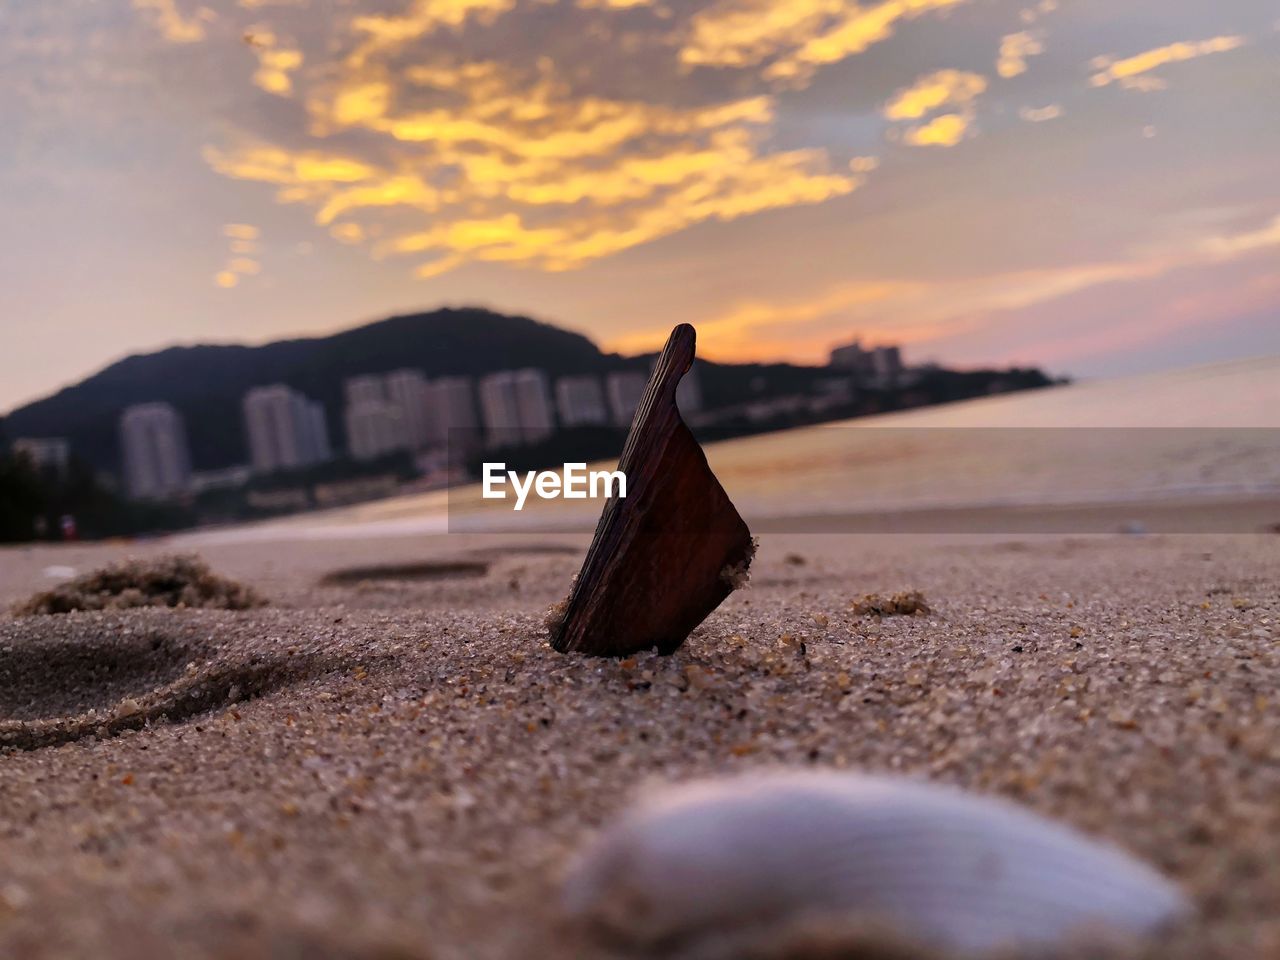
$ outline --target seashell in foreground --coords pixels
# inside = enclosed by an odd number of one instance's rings
[[[805,772],[760,774],[674,786],[647,796],[605,829],[571,867],[564,889],[564,906],[572,921],[647,946],[670,945],[754,925],[824,916],[880,924],[928,946],[971,953],[1006,947],[1050,947],[1078,934],[1151,934],[1188,910],[1187,902],[1172,883],[1129,855],[1004,801],[913,781],[838,773]]]

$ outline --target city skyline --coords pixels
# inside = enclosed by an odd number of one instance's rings
[[[1109,375],[1280,351],[1280,187],[1271,168],[1280,143],[1269,97],[1280,79],[1280,23],[1263,0],[1157,2],[913,0],[863,4],[753,0],[521,3],[352,0],[338,8],[296,0],[203,6],[193,0],[75,0],[15,7],[0,24],[6,146],[0,150],[0,280],[6,292],[6,349],[0,359],[0,411],[47,394],[121,357],[178,343],[261,342],[346,329],[362,319],[444,303],[476,303],[543,318],[626,354],[656,349],[676,320],[698,325],[702,355],[711,360],[779,359],[816,364],[853,330],[950,365],[1030,363],[1081,376]]]
[[[251,479],[286,472],[305,472],[341,459],[363,464],[399,453],[428,455],[422,463],[438,466],[451,444],[474,445],[453,432],[475,434],[475,446],[502,447],[535,445],[560,431],[590,426],[628,427],[648,381],[638,370],[552,376],[540,368],[503,369],[478,378],[450,375],[428,378],[420,369],[405,367],[343,379],[342,442],[337,450],[331,442],[325,405],[282,383],[255,385],[240,397],[245,460],[202,472],[193,469],[186,420],[174,405],[161,400],[126,405],[119,413],[116,474],[132,500],[165,500],[209,489],[244,487]],[[69,440],[59,437],[15,438],[12,450],[29,458],[37,468],[65,475],[75,451]],[[686,372],[677,395],[683,414],[696,414],[703,408],[696,366]]]

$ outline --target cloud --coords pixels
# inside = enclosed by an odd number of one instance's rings
[[[789,300],[748,299],[696,321],[701,341],[715,345],[711,355],[714,359],[731,362],[802,355],[817,359],[830,343],[832,325],[841,324],[848,331],[851,317],[857,317],[857,328],[862,335],[900,341],[912,334],[901,327],[867,326],[863,309],[880,310],[885,303],[908,298],[920,288],[918,283],[907,281],[844,282],[820,293]],[[626,353],[643,352],[660,348],[669,331],[662,328],[616,338],[606,345],[606,349]]]
[[[1024,107],[1019,109],[1018,114],[1021,119],[1028,122],[1039,123],[1058,118],[1063,115],[1063,108],[1057,104],[1050,104],[1040,108]]]
[[[824,362],[831,344],[847,340],[853,331],[873,340],[922,345],[969,335],[990,326],[995,317],[1019,318],[1027,311],[1112,284],[1133,284],[1261,254],[1280,247],[1280,217],[1278,213],[1256,228],[1201,234],[1192,233],[1138,248],[1116,258],[927,280],[896,276],[870,277],[838,283],[826,289],[791,297],[749,300],[693,319],[706,342],[714,342],[717,360],[747,361],[786,358],[803,362]],[[666,326],[611,340],[609,349],[632,351],[653,349],[662,342]],[[1164,318],[1134,318],[1135,325],[1147,319],[1158,325]]]
[[[227,240],[229,255],[223,267],[214,277],[215,284],[225,289],[231,289],[238,285],[242,277],[259,275],[263,267],[256,257],[259,247],[260,230],[254,225],[239,223],[231,223],[223,226],[222,233]]]
[[[1090,64],[1096,71],[1089,80],[1094,87],[1102,87],[1117,81],[1125,88],[1143,91],[1163,89],[1166,83],[1160,78],[1143,76],[1151,71],[1170,63],[1185,61],[1216,53],[1231,51],[1240,47],[1246,42],[1243,36],[1224,35],[1200,41],[1180,42],[1149,50],[1121,60],[1113,60],[1108,57],[1095,58]]]
[[[249,224],[234,223],[223,226],[223,234],[225,237],[248,241],[256,240],[260,235],[260,231],[258,227]]]
[[[909,145],[920,146],[937,146],[948,147],[956,145],[965,138],[973,119],[969,114],[954,113],[941,115],[922,125],[911,128],[903,135],[903,141]]]
[[[1032,7],[1026,8],[1020,12],[1020,18],[1023,23],[1029,25],[1034,23],[1042,17],[1056,10],[1058,6],[1057,0],[1043,0]]]
[[[693,17],[690,30],[679,55],[686,67],[753,67],[770,61],[763,71],[766,78],[803,85],[819,67],[856,55],[893,35],[899,23],[959,5],[966,0],[886,0],[865,7],[837,0],[723,0]]]
[[[852,191],[860,178],[831,170],[824,151],[808,149],[770,152],[765,147],[774,117],[772,99],[760,96],[693,106],[674,106],[640,100],[578,93],[548,60],[528,72],[493,60],[459,64],[422,60],[395,75],[362,56],[357,67],[348,58],[343,72],[308,87],[302,94],[315,136],[330,139],[358,132],[375,148],[366,159],[333,150],[297,149],[258,140],[205,151],[210,166],[226,176],[277,185],[279,202],[308,204],[320,226],[351,224],[342,237],[368,236],[375,216],[394,214],[401,227],[386,231],[374,248],[376,256],[417,256],[417,275],[431,277],[472,260],[524,264],[551,270],[571,269],[709,220],[727,221],[772,208],[817,203]]]
[[[1026,71],[1028,58],[1041,54],[1044,50],[1041,32],[1023,31],[1003,36],[1001,41],[997,63],[997,72],[1000,77],[1007,79],[1020,75]]]
[[[131,0],[134,9],[144,12],[148,21],[166,41],[177,44],[186,44],[200,42],[206,38],[206,24],[216,19],[216,14],[206,7],[200,7],[193,15],[184,15],[178,8],[175,0]]]
[[[987,89],[987,80],[979,74],[948,69],[921,76],[910,86],[899,91],[884,105],[883,114],[889,121],[917,120],[936,113],[928,122],[908,128],[901,136],[905,143],[917,146],[953,146],[964,139],[973,122],[975,101]]]
[[[1208,237],[1200,244],[1200,250],[1215,260],[1230,259],[1274,246],[1280,246],[1280,215],[1276,215],[1267,223],[1255,230]]]
[[[655,0],[577,0],[577,6],[583,9],[602,9],[623,10],[652,5]]]
[[[268,28],[260,26],[250,27],[244,36],[245,42],[250,46],[258,60],[259,66],[252,79],[254,84],[264,91],[281,96],[288,96],[293,90],[291,74],[303,65],[303,55],[300,50],[281,45],[275,34]]]
[[[884,116],[891,120],[917,119],[944,107],[964,106],[973,102],[987,87],[987,80],[978,74],[954,70],[941,70],[918,78],[910,87],[901,90],[884,105]]]
[[[280,102],[246,91],[255,110],[241,112],[203,151],[208,165],[224,177],[260,185],[278,203],[298,206],[329,237],[405,264],[405,272],[426,278],[475,263],[505,264],[547,271],[573,270],[703,224],[728,223],[765,212],[823,204],[857,190],[878,161],[856,155],[878,152],[858,136],[828,136],[825,129],[806,142],[811,107],[796,106],[802,96],[782,89],[804,86],[818,68],[858,54],[925,19],[943,17],[966,0],[706,0],[700,10],[618,0],[587,0],[539,5],[536,19],[510,0],[354,0],[332,17],[317,20],[293,10],[228,11],[218,37],[230,44],[243,30],[255,62],[239,53],[240,84],[270,91]],[[890,142],[919,147],[953,147],[975,137],[990,78],[962,69],[933,70],[898,92],[881,83],[902,68],[898,57],[869,59],[859,94],[864,110],[883,97]],[[1032,24],[1004,36],[996,71],[1008,76],[1040,49],[1046,2],[1029,7]],[[1027,123],[1049,119],[1062,109],[1054,105],[1017,111]],[[999,21],[988,17],[983,47],[990,51],[1003,29]],[[574,35],[612,38],[570,54]],[[976,6],[965,27],[982,28],[982,12]],[[777,111],[786,109],[801,123],[780,125]],[[617,7],[647,8],[620,17]],[[896,61],[890,75],[881,59]]]
[[[350,65],[358,66],[430,35],[442,27],[458,28],[471,19],[483,24],[489,24],[515,7],[515,0],[413,0],[407,13],[397,16],[378,14],[358,15],[351,20],[351,31],[364,38],[349,58]]]
[[[357,223],[341,223],[333,226],[329,231],[332,237],[342,243],[349,244],[359,244],[365,239],[365,230]]]

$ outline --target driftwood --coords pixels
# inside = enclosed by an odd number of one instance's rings
[[[734,589],[744,583],[754,551],[752,535],[708,465],[704,453],[679,414],[675,398],[677,384],[694,362],[695,328],[685,323],[676,327],[662,351],[632,423],[618,467],[626,476],[627,497],[613,496],[605,506],[581,570],[567,599],[549,622],[552,646],[558,651],[620,656],[655,648],[670,654]]]

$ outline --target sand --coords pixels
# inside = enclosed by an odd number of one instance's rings
[[[904,773],[1002,795],[1114,841],[1173,875],[1194,898],[1201,916],[1164,942],[1120,956],[1268,959],[1280,948],[1280,536],[981,537],[764,536],[749,589],[734,594],[674,656],[605,661],[555,654],[540,631],[544,609],[562,596],[586,546],[583,537],[466,538],[217,546],[200,551],[213,568],[264,593],[273,605],[251,610],[128,609],[0,619],[0,956],[191,957],[497,958],[614,956],[560,925],[555,909],[558,877],[573,849],[646,782],[781,764]],[[109,560],[170,549],[158,544],[0,550],[0,603],[7,608],[73,567],[81,574]],[[910,617],[855,614],[853,602],[920,589],[931,612]],[[742,957],[872,956],[839,939],[823,954],[758,942]]]

